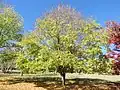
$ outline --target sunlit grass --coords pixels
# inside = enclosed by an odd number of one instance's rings
[[[67,77],[66,82],[65,88],[67,89],[64,89],[64,87],[62,87],[61,83],[61,79],[59,75],[58,74],[54,75],[50,74],[51,75],[47,74],[45,76],[43,75],[27,74],[23,75],[25,76],[20,76],[19,74],[11,75],[13,74],[9,75],[8,74],[0,76],[0,90],[119,90],[120,89],[119,76],[105,75],[85,75],[73,74],[69,74],[67,75],[71,77]],[[115,79],[114,82],[109,80],[113,80],[111,79]]]

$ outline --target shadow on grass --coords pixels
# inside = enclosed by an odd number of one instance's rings
[[[120,82],[111,82],[106,80],[98,79],[80,78],[70,79],[68,79],[66,80],[66,84],[65,87],[62,87],[61,82],[61,78],[58,77],[54,78],[56,77],[52,78],[54,77],[39,77],[35,78],[37,77],[34,77],[30,78],[16,78],[9,80],[6,81],[10,84],[14,84],[23,82],[30,83],[34,83],[35,85],[35,87],[42,87],[48,90],[120,90]]]

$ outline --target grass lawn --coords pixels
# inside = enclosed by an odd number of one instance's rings
[[[111,75],[91,75],[93,74],[87,75],[71,74],[67,74],[66,85],[64,89],[61,84],[61,79],[59,75],[45,74],[47,75],[25,75],[21,77],[21,76],[13,74],[8,75],[8,74],[3,75],[2,73],[0,76],[0,90],[120,90],[120,76],[114,75],[115,76]]]

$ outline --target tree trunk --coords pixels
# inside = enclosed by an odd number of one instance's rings
[[[1,69],[2,73],[5,73],[6,71],[5,66],[3,64]]]
[[[63,86],[65,86],[65,79],[66,73],[61,73],[62,83]]]
[[[23,71],[21,71],[20,76],[23,76]]]

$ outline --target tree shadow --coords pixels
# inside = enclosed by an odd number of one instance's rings
[[[66,80],[66,84],[64,88],[61,83],[61,78],[59,77],[33,77],[31,78],[16,78],[9,80],[8,81],[9,84],[13,84],[25,82],[28,83],[34,83],[35,85],[35,87],[42,87],[48,90],[120,90],[120,82],[111,82],[106,80],[98,79],[82,78],[68,79]]]

